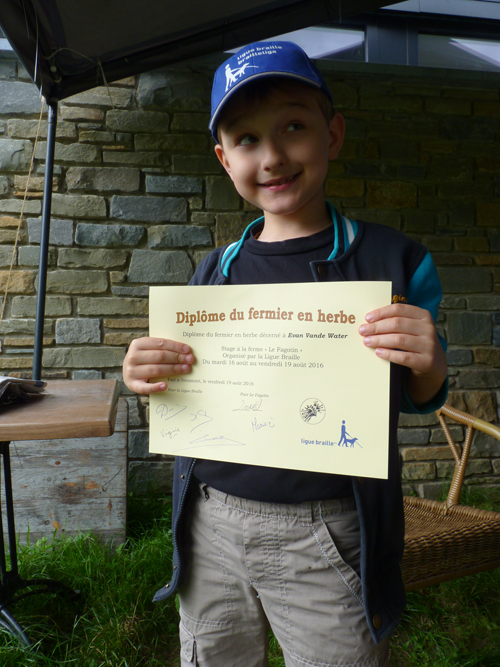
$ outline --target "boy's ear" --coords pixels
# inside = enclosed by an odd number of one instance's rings
[[[343,116],[339,113],[335,113],[330,123],[329,130],[330,135],[329,154],[329,160],[333,160],[337,158],[339,154],[343,144],[345,133],[345,122]]]
[[[214,149],[219,160],[231,179],[232,181],[232,176],[231,171],[228,160],[227,159],[224,152],[223,147],[219,144],[217,144]]]

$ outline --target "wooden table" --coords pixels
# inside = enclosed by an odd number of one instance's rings
[[[118,403],[118,384],[116,380],[68,381],[48,381],[45,393],[34,398],[28,403],[0,406],[0,452],[3,460],[10,566],[7,571],[2,517],[0,511],[0,625],[18,636],[25,645],[30,646],[29,639],[19,624],[5,607],[24,597],[41,592],[63,592],[70,595],[77,594],[58,581],[45,579],[25,580],[20,577],[18,569],[10,458],[10,442],[17,440],[46,440],[64,438],[82,438],[112,435],[114,428]],[[31,589],[21,595],[17,593],[28,588]]]

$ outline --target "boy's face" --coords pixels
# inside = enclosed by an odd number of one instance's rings
[[[344,136],[344,124],[342,116],[336,114],[328,124],[320,105],[317,92],[311,86],[292,84],[274,89],[254,108],[248,110],[242,105],[234,104],[221,120],[218,129],[219,144],[215,148],[217,155],[233,182],[238,192],[244,199],[274,216],[305,215],[304,220],[321,203],[324,209],[323,185],[327,174],[328,162],[338,156]]]

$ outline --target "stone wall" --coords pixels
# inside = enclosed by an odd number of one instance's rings
[[[120,369],[127,346],[134,337],[147,334],[148,284],[186,284],[199,260],[213,248],[235,238],[256,213],[241,201],[216,160],[207,126],[212,72],[221,59],[215,58],[150,73],[78,95],[60,104],[55,161],[53,209],[45,332],[44,375],[49,378],[121,378]],[[493,74],[345,64],[323,66],[339,110],[347,117],[347,139],[339,159],[331,164],[325,194],[347,216],[390,224],[427,244],[439,269],[445,295],[438,325],[448,342],[451,383],[450,403],[488,421],[498,422],[500,398],[500,109],[499,78]],[[15,60],[0,60],[0,284],[4,294],[31,158],[35,157],[1,329],[0,373],[30,375],[32,355],[47,120],[34,147],[41,103],[36,90]],[[433,498],[440,494],[452,467],[452,458],[434,416],[401,418],[401,457],[406,488]],[[129,404],[129,451],[132,488],[144,489],[149,478],[160,489],[169,489],[172,463],[167,459],[147,454],[147,402],[122,389]],[[467,477],[468,484],[500,486],[500,443],[477,437]],[[458,443],[464,438],[461,427],[453,429]]]

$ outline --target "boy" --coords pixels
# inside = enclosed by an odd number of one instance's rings
[[[320,73],[298,46],[285,42],[252,43],[231,58],[215,73],[210,128],[216,141],[215,152],[241,196],[264,211],[264,216],[249,226],[240,242],[214,251],[199,265],[191,284],[237,284],[355,280],[392,280],[395,303],[368,313],[358,332],[379,357],[392,362],[391,371],[389,480],[367,479],[182,458],[176,460],[173,515],[174,569],[173,581],[155,595],[157,601],[180,589],[181,666],[224,667],[262,667],[267,664],[267,633],[270,625],[281,645],[287,666],[386,666],[389,637],[406,603],[399,565],[403,550],[404,526],[396,433],[399,410],[426,412],[439,408],[446,396],[446,359],[433,322],[442,292],[427,249],[388,227],[346,220],[324,201],[323,188],[329,162],[338,156],[344,137],[344,119],[333,111],[332,97]],[[165,390],[168,385],[155,379],[189,372],[196,359],[188,345],[163,339],[141,338],[132,343],[124,363],[124,378],[128,387],[142,395]]]

